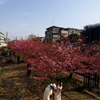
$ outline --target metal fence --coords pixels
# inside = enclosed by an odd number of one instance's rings
[[[93,92],[94,93],[98,96],[100,96],[100,75],[95,73],[96,74],[85,74],[84,77],[84,85],[88,90]]]

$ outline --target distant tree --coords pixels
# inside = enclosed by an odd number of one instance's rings
[[[75,43],[73,42],[77,42],[80,37],[77,33],[72,33],[74,34],[70,34],[68,37],[70,41],[70,42]]]
[[[33,34],[31,34],[27,36],[29,37],[27,38],[32,38],[37,36]]]

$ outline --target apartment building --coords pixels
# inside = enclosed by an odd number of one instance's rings
[[[50,41],[54,41],[62,39],[61,38],[61,34],[66,34],[67,37],[68,33],[65,28],[55,26],[51,26],[51,27],[46,28],[45,35],[45,40]]]
[[[68,30],[68,35],[75,33],[79,35],[80,35],[80,34],[82,31],[82,29],[70,28],[66,28],[67,32]]]
[[[73,33],[76,33],[80,35],[81,30],[73,28],[66,28],[54,26],[52,26],[47,28],[46,27],[45,36],[45,40],[49,41],[53,41],[60,40],[68,36]]]
[[[4,44],[4,35],[1,31],[0,33],[0,46],[3,42]]]

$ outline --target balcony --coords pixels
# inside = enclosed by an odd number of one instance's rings
[[[59,31],[54,31],[53,29],[52,33],[59,33]]]

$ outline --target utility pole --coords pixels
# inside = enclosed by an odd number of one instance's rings
[[[8,32],[6,30],[6,43],[8,46]]]
[[[7,57],[9,55],[8,48],[8,32],[6,30],[6,38],[7,50]]]

